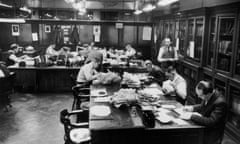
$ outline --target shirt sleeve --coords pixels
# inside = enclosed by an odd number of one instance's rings
[[[18,57],[16,55],[12,54],[9,56],[9,59],[14,61],[15,62],[19,62],[20,61]]]
[[[93,79],[94,73],[94,69],[91,68],[93,67],[86,67],[83,69],[83,73],[87,81],[91,81]]]
[[[183,81],[179,82],[175,87],[175,90],[178,96],[179,96],[183,99],[186,99],[187,93],[187,85],[185,81]]]
[[[0,78],[5,77],[5,75],[1,69],[0,70]]]
[[[157,60],[160,62],[162,61],[163,52],[164,52],[163,48],[161,47],[160,47]]]

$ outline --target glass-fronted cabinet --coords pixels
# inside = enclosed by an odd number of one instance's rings
[[[175,43],[175,36],[174,38],[175,34],[175,23],[176,25],[175,21],[171,20],[169,23],[169,32],[168,36],[171,38],[173,43]]]
[[[164,21],[164,22],[163,26],[164,24],[163,35],[163,40],[169,33],[169,25],[168,21]]]
[[[216,54],[217,60],[216,70],[217,69],[226,72],[230,72],[232,56],[233,46],[233,34],[235,26],[235,17],[229,16],[230,17],[220,16],[219,18],[218,25],[219,23],[218,34],[217,52]]]
[[[187,21],[185,20],[180,20],[179,23],[179,36],[178,34],[179,42],[179,53],[183,56],[184,56],[185,46],[186,38],[185,40],[186,36],[187,26]]]
[[[214,79],[214,85],[215,89],[219,92],[224,96],[225,96],[226,99],[226,86],[227,86],[225,81],[219,80],[224,78],[220,78],[218,79]]]
[[[234,86],[230,86],[230,112],[228,118],[229,119],[228,122],[230,122],[235,129],[237,129],[239,135],[240,129],[240,90],[239,88]]]
[[[203,49],[203,45],[204,27],[204,18],[202,17],[193,17],[195,18],[188,19],[188,23],[187,40],[187,49],[186,53],[187,57],[188,57],[194,60],[195,61],[200,62],[201,57]]]
[[[238,32],[237,46],[236,58],[235,69],[235,74],[239,76],[237,77],[240,77],[240,17],[238,21],[239,21],[238,24],[239,22],[238,27],[238,31],[237,34]]]
[[[214,61],[214,53],[216,38],[216,17],[211,17],[210,20],[210,32],[208,48],[207,55],[207,66],[212,67],[213,67]]]
[[[187,39],[187,46],[188,44],[186,54],[188,57],[194,58],[194,19],[190,19],[188,20],[188,24]]]
[[[199,60],[200,60],[202,51],[203,51],[203,40],[204,34],[203,36],[204,32],[204,19],[202,18],[196,18],[195,23],[196,24],[195,27],[195,53],[194,57]]]

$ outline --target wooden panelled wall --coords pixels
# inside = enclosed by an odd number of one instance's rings
[[[51,26],[51,31],[57,25],[68,25],[72,26],[76,25],[79,31],[80,40],[83,44],[86,43],[88,44],[93,41],[94,36],[93,35],[93,27],[95,24],[87,23],[77,23],[72,24],[68,22],[66,23],[62,22],[60,23],[56,23],[52,22],[44,23],[38,21],[29,23],[19,24],[20,32],[20,36],[12,36],[11,28],[12,24],[6,23],[0,23],[0,48],[4,51],[8,50],[11,43],[17,43],[23,46],[31,45],[35,47],[35,48],[39,50],[45,48],[50,44],[54,43],[52,33],[46,33],[44,28],[46,24]],[[123,29],[117,29],[114,23],[103,23],[105,22],[97,24],[101,26],[101,42],[95,44],[101,46],[112,47],[120,49],[124,47],[126,44],[130,44],[138,50],[144,53],[148,57],[150,58],[152,41],[148,41],[142,40],[143,28],[145,26],[153,26],[149,23],[147,24],[129,23],[127,24],[123,23]],[[38,33],[38,41],[33,42],[32,37],[32,33]]]

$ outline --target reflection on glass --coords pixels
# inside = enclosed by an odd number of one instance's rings
[[[216,90],[222,94],[224,97],[225,95],[225,82],[215,79],[215,86]]]
[[[168,31],[168,23],[166,21],[164,24],[163,34],[164,38],[167,37],[169,32]]]
[[[204,21],[201,17],[201,19],[196,19],[196,23],[195,36],[195,45],[194,54],[194,58],[196,58],[200,60],[201,55],[203,48],[203,25]]]
[[[232,54],[232,47],[233,37],[234,25],[235,19],[232,17],[228,17],[224,18],[220,18],[219,22],[220,26],[219,39],[217,53],[217,69],[228,72],[230,71],[231,58]]]
[[[230,111],[231,109],[230,121],[236,128],[240,130],[240,93],[239,89],[238,89],[234,87],[230,87],[230,94],[231,100]]]
[[[192,57],[190,58],[194,58],[194,20],[192,19],[190,20],[188,20],[188,43],[187,52],[187,56]]]
[[[207,55],[208,53],[207,58],[207,65],[211,66],[212,68],[213,66],[213,51],[215,46],[216,36],[215,25],[216,27],[216,18],[214,17],[212,17],[210,21],[211,23],[210,31],[209,44],[208,50]]]
[[[184,55],[184,46],[185,42],[186,30],[186,21],[185,20],[181,20],[179,23],[179,53],[182,55]]]
[[[237,56],[236,63],[236,67],[235,71],[237,75],[240,75],[240,29],[239,27],[238,36],[238,40],[237,49],[238,47],[237,52]],[[239,24],[240,24],[240,23],[239,22]]]
[[[174,21],[171,21],[169,24],[169,34],[170,38],[174,41],[174,36],[175,28]]]

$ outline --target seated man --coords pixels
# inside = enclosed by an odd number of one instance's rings
[[[9,55],[7,62],[7,65],[15,65],[13,64],[18,63],[24,61],[32,60],[34,58],[32,58],[28,56],[23,54],[23,47],[21,47],[17,44],[13,43],[15,44],[11,44],[10,46],[11,50],[8,51]]]
[[[97,68],[98,70],[100,66],[101,68],[102,60],[103,58],[102,53],[101,53],[97,51],[91,51],[88,55],[88,56],[85,62],[85,65],[82,66],[79,71],[77,78],[77,82],[80,83],[85,83],[90,82],[94,80],[98,77],[98,75]]]
[[[126,48],[125,55],[129,58],[134,57],[136,53],[136,51],[129,43],[127,46],[126,44],[125,50]]]
[[[168,65],[166,69],[165,75],[168,80],[163,82],[163,87],[162,85],[163,91],[166,95],[176,96],[174,98],[179,102],[184,105],[186,100],[187,92],[187,84],[185,80],[182,76],[178,74],[176,70],[175,63],[172,63]]]
[[[46,50],[46,55],[53,56],[58,56],[60,54],[61,50],[60,48],[61,48],[58,44],[58,47],[56,44],[52,44],[51,46],[50,44]]]
[[[193,114],[180,116],[184,119],[190,119],[194,122],[200,125],[206,126],[207,127],[204,133],[204,144],[220,144],[224,133],[225,122],[226,118],[227,110],[227,104],[224,98],[218,91],[214,90],[212,83],[207,81],[201,81],[197,84],[196,88],[196,92],[197,96],[203,100],[201,104],[197,105],[190,106],[186,106],[183,108],[187,111],[194,111],[199,113],[202,115],[197,115]]]
[[[145,66],[148,72],[148,75],[152,77],[154,80],[155,81],[160,85],[162,85],[162,83],[165,79],[165,75],[162,69],[159,67],[153,64],[152,61],[148,60],[145,61]]]

